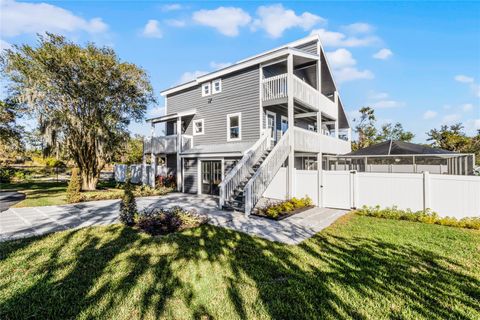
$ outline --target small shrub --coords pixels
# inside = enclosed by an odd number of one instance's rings
[[[136,202],[135,197],[133,193],[132,186],[128,177],[124,186],[124,193],[121,200],[120,205],[120,215],[119,217],[120,221],[126,225],[130,226],[134,225],[135,221],[135,216],[137,212]]]
[[[298,209],[301,209],[307,207],[312,206],[312,200],[307,196],[299,199],[294,197],[290,200],[280,202],[276,202],[268,203],[265,207],[257,209],[257,214],[265,216],[271,218],[276,219],[281,216],[284,216]]]
[[[430,224],[435,224],[447,226],[474,229],[480,230],[480,218],[464,218],[459,220],[452,217],[439,217],[437,213],[429,209],[425,211],[422,210],[414,212],[409,209],[405,210],[400,210],[395,206],[382,209],[378,206],[374,207],[363,206],[362,208],[355,210],[355,213],[359,215],[375,217],[380,218],[418,222]]]
[[[83,201],[83,196],[81,193],[81,182],[78,168],[73,168],[71,173],[71,177],[67,188],[66,194],[66,198],[68,203],[77,203]]]
[[[176,176],[174,175],[170,175],[166,176],[157,176],[156,181],[156,186],[161,187],[176,189]]]
[[[175,208],[167,209],[157,208],[150,211],[146,211],[139,215],[137,222],[138,227],[145,232],[152,235],[157,235],[166,234],[198,226],[206,222],[205,218],[193,212],[186,211],[178,207],[173,207]]]

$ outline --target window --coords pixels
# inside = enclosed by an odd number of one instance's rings
[[[221,79],[217,79],[212,82],[212,94],[220,93],[222,90],[222,84]]]
[[[308,126],[308,130],[311,131],[315,131],[315,126],[310,124]]]
[[[200,119],[198,120],[194,120],[193,123],[193,134],[195,135],[199,135],[204,134],[204,119]]]
[[[281,127],[282,135],[287,131],[288,127],[288,118],[284,116],[281,116]]]
[[[211,85],[208,81],[208,83],[204,83],[202,86],[202,95],[203,97],[208,96],[211,94]]]
[[[231,114],[227,115],[227,141],[236,141],[241,140],[241,113],[234,113],[236,114]]]

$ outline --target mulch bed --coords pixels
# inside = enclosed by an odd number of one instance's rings
[[[313,204],[312,206],[308,206],[303,208],[296,209],[293,211],[286,213],[279,214],[276,218],[265,215],[258,212],[258,211],[251,214],[251,216],[255,216],[272,220],[280,221],[294,215],[305,211],[310,209],[314,207]]]

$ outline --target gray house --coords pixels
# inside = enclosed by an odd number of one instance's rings
[[[249,214],[281,167],[287,167],[288,176],[287,197],[293,196],[294,180],[293,168],[304,170],[321,170],[322,157],[350,152],[350,128],[330,69],[318,36],[311,36],[243,60],[223,69],[198,77],[194,80],[165,90],[161,94],[165,99],[166,115],[148,120],[152,127],[152,136],[146,139],[144,146],[144,167],[147,157],[151,157],[150,179],[144,175],[144,182],[154,183],[153,177],[157,175],[157,164],[161,158],[169,171],[176,174],[178,190],[185,193],[217,195],[220,206],[232,208]],[[165,136],[155,136],[155,125],[165,124]]]

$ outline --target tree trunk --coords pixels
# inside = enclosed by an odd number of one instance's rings
[[[84,191],[91,191],[96,190],[96,187],[99,179],[98,176],[92,175],[94,174],[89,174],[82,172],[81,176],[82,180],[82,185],[81,189]]]

